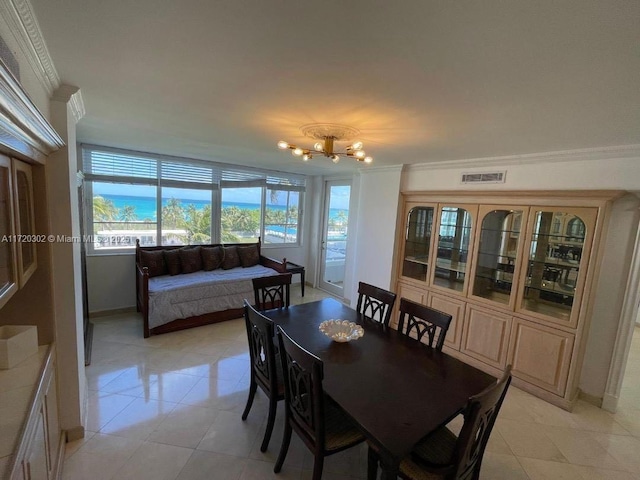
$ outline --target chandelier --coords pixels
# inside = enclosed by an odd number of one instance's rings
[[[335,163],[339,163],[341,155],[352,158],[359,162],[363,162],[368,164],[374,161],[372,157],[366,155],[361,141],[356,141],[347,146],[341,151],[335,146],[335,142],[348,142],[359,135],[359,130],[351,127],[342,125],[321,123],[302,126],[301,129],[303,135],[318,140],[313,146],[313,148],[303,148],[281,140],[277,144],[279,148],[284,150],[289,149],[294,156],[302,157],[303,161],[308,161],[315,155],[322,155],[330,159]]]

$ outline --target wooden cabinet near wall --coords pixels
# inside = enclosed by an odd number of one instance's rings
[[[395,271],[396,294],[451,314],[453,320],[445,342],[445,351],[496,375],[509,364],[513,364],[514,384],[559,406],[570,409],[576,397],[591,311],[591,295],[602,254],[601,239],[612,201],[620,192],[512,192],[508,193],[446,192],[403,193],[403,214],[399,219]]]

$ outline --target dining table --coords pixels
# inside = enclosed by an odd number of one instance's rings
[[[323,389],[349,416],[379,453],[383,479],[396,479],[401,459],[408,454],[419,441],[463,412],[470,396],[477,394],[496,382],[496,378],[443,352],[430,347],[389,327],[373,321],[333,298],[328,298],[280,309],[268,310],[263,313],[302,347],[320,358],[324,364]],[[319,330],[321,322],[331,319],[347,320],[362,326],[365,334],[359,339],[341,343],[334,341]]]

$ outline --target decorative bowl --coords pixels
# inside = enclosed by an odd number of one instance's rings
[[[353,322],[347,320],[331,319],[322,322],[319,326],[319,330],[334,341],[339,342],[347,342],[358,339],[364,335],[364,331],[362,327]]]

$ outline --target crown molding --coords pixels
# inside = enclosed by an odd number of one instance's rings
[[[86,112],[85,109],[82,95],[79,87],[63,84],[57,88],[51,97],[53,101],[58,101],[69,104],[71,111],[76,123],[83,118]]]
[[[357,170],[357,174],[364,175],[377,173],[392,172],[402,172],[403,168],[403,165],[390,165],[388,166],[373,166],[363,167]]]
[[[32,7],[28,0],[0,0],[0,13],[5,20],[10,30],[13,34],[26,58],[49,97],[60,86],[60,79],[50,55]]]
[[[415,171],[450,168],[501,167],[516,165],[548,163],[594,161],[613,159],[627,159],[640,158],[640,144],[627,145],[569,150],[518,155],[441,161],[418,164],[411,164],[405,165],[406,170]]]
[[[64,142],[42,114],[31,101],[17,80],[4,64],[0,61],[0,150],[11,155],[15,155],[28,161],[44,163],[49,154],[63,146]]]

